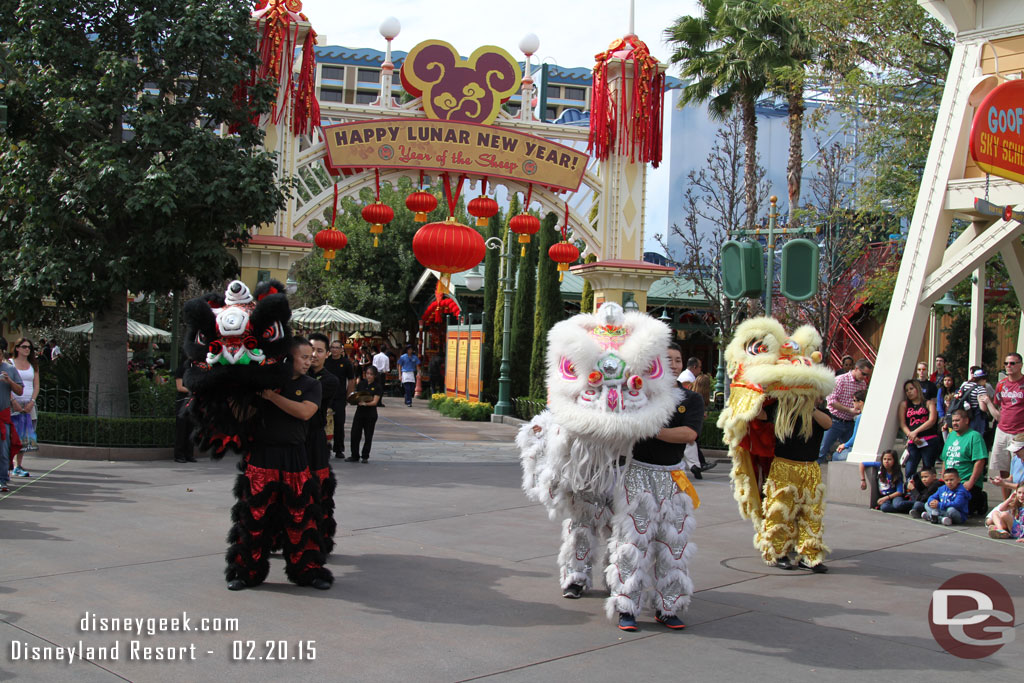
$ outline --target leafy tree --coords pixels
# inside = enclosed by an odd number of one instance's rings
[[[269,109],[275,86],[263,82],[252,89],[252,111],[241,110],[231,96],[257,63],[256,34],[250,24],[249,5],[228,0],[151,0],[145,3],[102,0],[1,1],[0,6],[0,54],[9,122],[0,145],[0,304],[17,322],[29,322],[38,315],[44,297],[52,297],[61,306],[95,314],[90,356],[91,405],[110,415],[127,415],[126,327],[125,298],[126,291],[166,292],[183,288],[191,275],[212,286],[239,271],[228,249],[246,242],[252,227],[273,219],[285,196],[275,180],[275,159],[260,146],[264,135],[250,120]],[[219,124],[237,125],[237,135],[218,135]]]
[[[743,221],[748,229],[754,226],[757,204],[756,146],[757,142],[755,102],[775,85],[791,92],[800,107],[792,111],[795,126],[802,118],[802,96],[796,96],[797,89],[802,93],[802,69],[808,43],[798,36],[799,24],[774,0],[699,0],[700,16],[681,16],[665,32],[665,38],[675,49],[669,61],[679,65],[681,77],[690,81],[682,90],[680,106],[696,102],[706,102],[713,119],[724,120],[737,109],[742,121],[744,149],[745,204],[748,209]],[[798,46],[801,51],[798,58],[788,51]]]
[[[558,239],[558,215],[548,212],[543,221],[538,238],[538,252],[539,256],[532,356],[530,366],[530,397],[538,399],[546,399],[546,367],[547,335],[552,326],[563,319],[564,309],[556,263],[547,257],[548,250]]]

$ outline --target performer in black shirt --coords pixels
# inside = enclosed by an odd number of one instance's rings
[[[175,403],[175,435],[174,458],[175,462],[181,463],[197,461],[194,455],[194,447],[191,440],[192,424],[187,408],[190,393],[183,383],[184,372],[191,363],[187,358],[183,358],[174,373],[177,395]]]
[[[258,408],[264,417],[255,433],[251,453],[238,464],[243,473],[236,486],[237,502],[232,510],[232,519],[236,521],[229,534],[227,580],[230,591],[258,585],[264,581],[269,570],[268,554],[273,546],[282,546],[288,578],[296,584],[327,590],[334,580],[331,572],[325,568],[325,543],[321,530],[323,524],[319,480],[310,473],[306,447],[309,420],[318,412],[322,394],[320,383],[306,374],[312,359],[312,348],[307,340],[295,337],[292,347],[292,375],[279,390],[265,389],[261,395],[265,403]]]
[[[328,356],[327,346],[329,341],[325,335],[318,333],[312,333],[309,338],[313,353],[308,376],[316,380],[321,384],[322,398],[319,409],[310,420],[306,445],[310,463],[310,471],[321,483],[321,503],[324,513],[324,523],[321,528],[325,542],[325,552],[329,553],[333,549],[336,524],[334,517],[335,503],[336,478],[330,466],[330,450],[325,429],[327,422],[327,411],[341,392],[341,384],[335,375],[325,369],[325,361]]]
[[[324,360],[323,367],[339,380],[340,387],[331,402],[324,401],[334,412],[333,447],[335,458],[344,460],[345,454],[345,429],[347,396],[355,390],[356,372],[352,363],[345,354],[343,343],[339,340],[331,341],[329,347],[330,355]]]
[[[362,400],[357,407],[351,430],[351,456],[345,460],[351,462],[359,462],[360,444],[361,438],[365,436],[361,453],[361,462],[367,464],[372,444],[372,440],[378,415],[378,408],[382,395],[381,383],[377,381],[377,370],[371,365],[364,370],[363,377],[356,385],[356,392],[364,392],[370,396]]]

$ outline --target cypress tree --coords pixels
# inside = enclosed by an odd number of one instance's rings
[[[525,245],[525,257],[519,259],[513,304],[511,336],[511,355],[512,397],[527,396],[530,389],[530,365],[534,334],[534,312],[536,292],[538,254],[537,239]]]
[[[558,238],[557,224],[558,216],[553,213],[548,213],[543,220],[541,231],[537,237],[538,245],[538,268],[533,345],[530,369],[530,397],[542,400],[546,398],[546,366],[547,334],[553,325],[563,319],[564,309],[556,263],[547,256],[548,251]]]

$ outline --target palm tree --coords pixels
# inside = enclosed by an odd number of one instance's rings
[[[705,101],[713,119],[724,120],[737,108],[740,114],[745,150],[744,162],[745,228],[752,229],[757,213],[757,129],[755,103],[763,95],[785,81],[790,83],[789,91],[799,87],[799,97],[794,99],[791,113],[802,126],[802,78],[795,78],[804,65],[790,54],[790,36],[796,25],[795,21],[779,4],[778,0],[699,0],[702,15],[679,17],[665,33],[667,41],[675,48],[669,62],[681,65],[680,74],[690,82],[682,90],[681,105]],[[794,139],[791,117],[791,140],[789,176],[796,184],[795,197],[799,198],[799,171],[802,159],[799,132]],[[797,171],[792,172],[794,158]]]

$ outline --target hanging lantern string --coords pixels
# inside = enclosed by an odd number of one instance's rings
[[[482,182],[482,185],[481,196],[485,196],[487,193],[487,187],[488,179],[485,175]]]
[[[419,186],[422,191],[424,184],[424,171],[421,169],[419,172]]]
[[[567,241],[567,232],[569,220],[569,207],[567,201],[565,203],[565,215],[564,224],[562,227],[561,233],[563,241]]]
[[[338,200],[338,192],[337,183],[333,187],[333,199],[332,214],[331,225],[332,229],[336,224],[336,216]]]
[[[375,173],[376,195],[376,202],[380,203],[380,178],[379,169],[375,168]]]
[[[532,194],[533,188],[532,183],[528,185],[528,190],[525,202],[524,211],[528,211],[532,198]]]
[[[449,218],[454,217],[454,210],[457,203],[467,176],[464,174],[460,174],[459,179],[454,194],[452,192],[451,182],[449,174],[445,173],[443,177],[444,188],[449,209]]]

